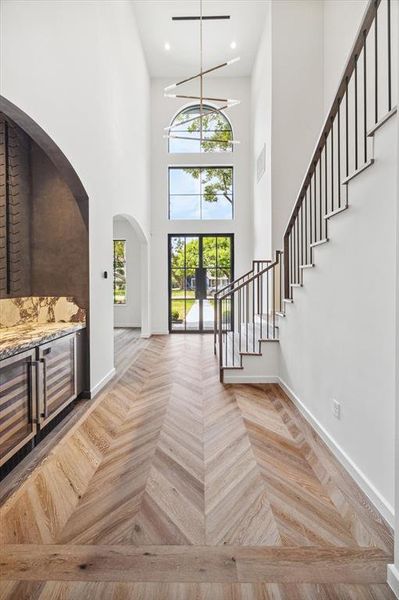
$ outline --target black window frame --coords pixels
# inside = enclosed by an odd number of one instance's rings
[[[184,152],[173,152],[170,148],[171,139],[169,137],[168,142],[168,154],[176,155],[185,154],[195,154],[199,155],[214,154],[221,154],[225,153],[229,154],[234,152],[234,144],[230,143],[229,145],[229,149],[214,151],[207,151],[203,150],[200,143],[199,150]],[[233,140],[234,136],[232,124],[230,120],[222,110],[218,110],[218,107],[208,104],[204,104],[203,107],[206,110],[213,111],[217,110],[227,123],[229,128],[220,131],[229,131],[231,134],[231,140]],[[200,110],[200,104],[191,104],[191,105],[183,107],[173,118],[170,124],[171,128],[174,125],[176,120],[181,114],[190,110],[196,109]],[[178,130],[174,132],[179,136],[179,133],[184,135],[185,131],[183,130]],[[204,133],[212,132],[212,130],[204,130]],[[169,134],[173,134],[173,130],[169,129]],[[193,142],[198,140],[192,139]],[[204,141],[208,141],[205,138]]]
[[[215,165],[197,165],[170,165],[168,168],[168,220],[173,222],[176,221],[199,221],[203,222],[216,221],[233,221],[235,218],[235,170],[233,165],[223,165],[219,164]],[[172,170],[183,170],[189,168],[201,170],[199,171],[208,170],[229,169],[231,172],[231,217],[227,218],[214,218],[208,219],[202,217],[202,210],[203,194],[201,190],[199,194],[171,194],[170,184],[171,180],[170,174]],[[171,217],[171,196],[176,196],[178,195],[191,197],[197,195],[199,196],[200,206],[200,218],[185,218],[177,219]],[[201,174],[200,179],[201,181]]]

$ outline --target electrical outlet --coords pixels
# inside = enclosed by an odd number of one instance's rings
[[[341,404],[335,399],[333,399],[332,404],[333,402],[332,406],[333,414],[335,418],[340,419],[341,417]]]

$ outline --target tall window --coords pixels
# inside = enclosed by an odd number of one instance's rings
[[[233,167],[169,167],[169,219],[174,220],[188,219],[199,220],[220,219],[224,220],[233,218]]]
[[[114,290],[114,304],[126,304],[127,295],[126,274],[126,240],[114,240],[114,270],[113,274]]]
[[[172,129],[170,130],[169,149],[170,153],[230,152],[232,152],[233,146],[230,142],[233,138],[232,129],[230,123],[223,113],[211,106],[203,105],[202,130],[202,144],[200,140],[200,129],[201,125],[200,112],[200,105],[195,105],[183,109],[175,118],[172,123]]]

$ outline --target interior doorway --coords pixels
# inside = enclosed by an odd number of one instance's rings
[[[113,290],[114,312],[114,328],[132,328],[141,329],[142,325],[142,301],[141,278],[141,246],[140,241],[136,232],[132,225],[126,217],[122,215],[116,215],[113,220]]]
[[[232,281],[234,277],[234,234],[170,234],[168,242],[169,246],[169,301],[168,305],[169,317],[169,332],[187,332],[200,333],[213,331],[215,302],[214,297],[215,293]]]

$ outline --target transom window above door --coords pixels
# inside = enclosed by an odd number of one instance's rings
[[[203,105],[202,110],[202,144],[201,141],[201,111],[199,105],[195,105],[186,108],[179,112],[172,122],[169,134],[169,153],[233,152],[233,134],[231,124],[225,115],[220,111],[211,106]]]
[[[201,167],[169,167],[169,220],[175,220],[231,220],[233,216],[233,167]]]

